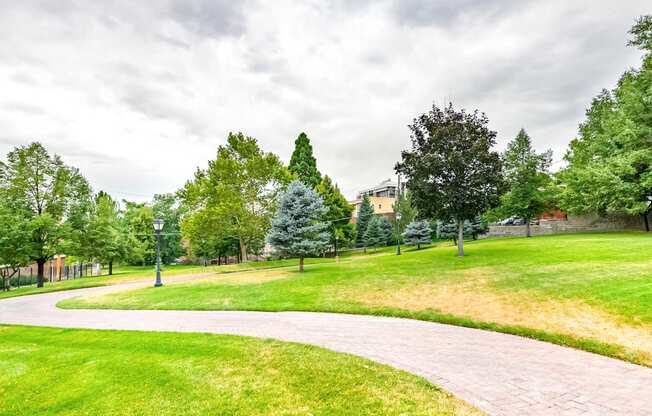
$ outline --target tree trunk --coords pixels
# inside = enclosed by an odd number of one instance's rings
[[[113,260],[110,260],[108,263],[108,273],[110,277],[113,273]]]
[[[247,261],[247,246],[241,240],[240,242],[240,253],[242,263]]]
[[[46,260],[47,259],[40,258],[42,259],[37,259],[37,287],[42,288],[44,285],[45,280],[44,273],[44,268]]]
[[[464,220],[458,220],[458,256],[462,257],[463,255],[464,257],[463,240],[464,224]]]
[[[299,259],[299,271],[302,272],[304,271],[304,258],[302,255]]]
[[[526,224],[526,237],[531,237],[531,229],[530,220],[529,218],[525,218]]]
[[[417,246],[417,250],[420,250],[420,243],[418,243]]]
[[[650,230],[649,222],[648,217],[648,212],[644,212],[646,213],[642,214],[645,226],[646,233],[647,232],[651,231]]]

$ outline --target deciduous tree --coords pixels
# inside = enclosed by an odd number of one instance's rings
[[[336,184],[334,184],[329,176],[325,175],[320,183],[316,188],[317,193],[322,197],[326,212],[323,219],[329,226],[330,240],[330,244],[335,244],[335,237],[338,236],[340,245],[347,245],[355,238],[355,229],[350,223],[353,207],[342,194]]]
[[[7,155],[7,162],[1,166],[0,187],[9,209],[16,215],[24,219],[26,228],[31,235],[26,247],[30,260],[37,262],[38,278],[37,286],[42,287],[45,281],[44,266],[48,260],[65,251],[71,252],[79,249],[80,245],[78,241],[84,230],[92,200],[90,185],[77,169],[65,165],[58,155],[51,156],[40,143],[36,142],[28,145],[17,147]]]
[[[641,68],[626,71],[613,91],[603,90],[593,101],[586,113],[586,119],[580,126],[578,137],[571,142],[569,150],[565,156],[568,164],[557,176],[560,183],[558,190],[560,207],[572,213],[596,212],[600,214],[611,213],[639,214],[644,221],[645,227],[649,231],[648,215],[652,209],[652,147],[649,142],[652,135],[652,49],[652,16],[642,16],[630,31],[632,38],[629,43],[642,49],[645,53]]]
[[[498,205],[504,186],[500,155],[491,149],[495,142],[496,133],[488,128],[488,118],[477,111],[468,114],[465,110],[456,111],[451,104],[442,109],[434,105],[431,111],[416,118],[411,126],[412,150],[402,152],[402,161],[396,165],[397,172],[407,177],[407,187],[411,190],[414,205],[425,218],[435,218],[445,221],[454,220],[458,228],[458,256],[464,256],[463,243],[464,222]]]

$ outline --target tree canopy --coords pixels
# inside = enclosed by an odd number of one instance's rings
[[[586,113],[586,120],[580,125],[578,137],[571,141],[569,149],[565,156],[568,165],[556,175],[560,183],[559,192],[559,203],[562,208],[572,213],[594,212],[599,214],[612,213],[638,214],[642,216],[648,229],[647,217],[652,207],[652,147],[649,142],[652,135],[652,41],[652,16],[642,16],[630,31],[631,37],[629,44],[642,49],[645,53],[641,68],[626,70],[613,91],[604,90],[594,99]]]
[[[403,235],[406,245],[416,245],[418,250],[421,248],[421,244],[430,244],[432,241],[432,230],[428,221],[426,220],[416,220],[411,222],[407,225],[406,229]]]
[[[10,212],[9,217],[21,218],[30,235],[28,243],[25,247],[26,258],[37,263],[38,277],[38,286],[43,287],[45,262],[57,254],[65,252],[71,253],[80,250],[80,239],[89,221],[89,213],[92,202],[91,189],[87,181],[76,168],[65,165],[59,156],[49,154],[40,143],[36,142],[25,146],[18,146],[7,155],[7,162],[0,165],[0,187],[6,210]],[[16,233],[17,238],[24,238],[23,233]]]
[[[326,211],[322,221],[327,223],[330,236],[330,243],[334,245],[336,235],[341,245],[346,245],[353,241],[355,237],[355,229],[350,223],[353,207],[342,194],[339,188],[334,184],[329,176],[325,175],[320,183],[315,189],[322,198]]]
[[[299,257],[299,270],[303,273],[305,257],[319,255],[324,252],[329,243],[328,225],[322,221],[326,211],[321,198],[316,192],[296,179],[288,185],[287,191],[281,195],[277,214],[272,221],[272,226],[267,240],[275,249],[278,253],[284,256]]]
[[[316,160],[313,154],[313,148],[307,135],[302,132],[295,141],[295,148],[291,157],[288,169],[294,176],[297,179],[310,188],[314,189],[322,182],[321,175],[316,166]]]
[[[550,200],[550,191],[551,179],[547,171],[550,166],[552,158],[552,151],[538,153],[533,149],[531,140],[525,130],[521,129],[516,137],[509,143],[503,156],[505,177],[509,190],[501,198],[501,205],[497,210],[502,217],[517,216],[524,219],[526,223],[526,236],[530,238],[530,221],[545,211]]]
[[[402,152],[402,161],[396,165],[396,171],[407,178],[407,187],[411,191],[413,204],[424,218],[435,218],[445,221],[454,220],[458,225],[459,238],[458,243],[458,255],[463,256],[463,229],[465,220],[469,220],[486,211],[497,206],[504,187],[501,158],[498,153],[492,150],[495,141],[496,133],[488,128],[488,118],[476,110],[470,114],[464,110],[456,111],[450,103],[443,109],[434,105],[430,111],[416,118],[410,126],[412,143],[411,150]]]
[[[185,225],[182,230],[194,232],[185,236],[194,244],[201,240],[198,225],[210,231],[214,235],[222,239],[231,238],[238,240],[242,260],[247,261],[247,254],[262,247],[276,209],[277,197],[290,178],[290,174],[276,154],[263,152],[254,138],[245,136],[241,133],[229,133],[226,145],[219,146],[216,159],[209,161],[208,169],[198,169],[193,180],[187,182],[178,195],[187,213],[182,221],[188,223],[193,222],[194,226]]]

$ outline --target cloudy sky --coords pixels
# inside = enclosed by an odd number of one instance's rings
[[[626,46],[627,32],[637,16],[650,12],[648,1],[520,1],[516,0],[272,1],[171,0],[167,1],[0,1],[0,155],[17,146],[37,140],[83,171],[96,190],[103,189],[117,197],[144,201],[156,193],[175,191],[211,158],[230,130],[257,137],[264,150],[276,152],[287,163],[297,134],[305,130],[312,140],[320,171],[332,176],[349,198],[356,190],[393,175],[393,165],[410,142],[407,123],[433,105],[451,101],[457,106],[485,111],[498,134],[500,150],[522,125],[528,130],[540,150],[552,148],[558,161],[592,98],[604,87],[612,87],[624,69],[640,64],[640,52]]]

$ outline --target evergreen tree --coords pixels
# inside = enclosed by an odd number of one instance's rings
[[[404,236],[405,244],[410,245],[416,245],[418,250],[422,244],[430,244],[432,241],[432,230],[428,221],[424,220],[416,220],[409,223],[403,235]]]
[[[485,234],[490,230],[487,223],[481,216],[477,216],[471,221],[465,221],[464,223],[463,236],[475,240],[481,235]],[[455,222],[449,222],[445,223],[438,220],[436,227],[436,238],[444,240],[450,239],[456,244],[459,237],[458,226]]]
[[[386,245],[391,245],[395,242],[395,238],[394,233],[395,228],[387,217],[383,216],[384,217],[380,217],[380,226],[385,244]]]
[[[385,241],[386,236],[385,236],[382,228],[381,221],[379,217],[374,215],[370,220],[366,228],[364,235],[364,239],[365,247],[370,247],[374,248],[385,245],[386,239]]]
[[[364,195],[361,205],[359,209],[356,223],[357,243],[358,246],[366,246],[365,241],[365,233],[368,225],[370,221],[374,216],[374,210],[371,204],[367,195]]]
[[[510,142],[503,156],[505,178],[509,187],[509,191],[501,197],[501,204],[497,210],[502,217],[517,216],[524,219],[526,224],[526,236],[531,237],[530,224],[531,220],[544,212],[550,199],[549,192],[551,180],[546,171],[550,167],[552,155],[550,150],[539,155],[532,147],[532,141],[523,128],[521,129],[515,139]]]
[[[294,177],[312,189],[314,189],[321,183],[321,175],[316,166],[316,160],[313,154],[313,150],[308,136],[302,132],[295,141],[295,148],[291,157],[290,163],[288,167],[289,171],[294,175]]]
[[[304,258],[308,256],[316,256],[322,254],[329,245],[329,236],[327,230],[327,224],[323,223],[322,219],[326,211],[321,198],[317,193],[296,179],[289,184],[286,192],[281,195],[278,211],[272,222],[272,227],[268,236],[267,240],[281,255],[299,257],[299,269],[302,273],[304,269]]]
[[[316,190],[322,198],[327,211],[323,219],[329,226],[330,240],[331,245],[335,244],[335,237],[338,236],[340,245],[345,246],[352,242],[355,236],[355,231],[354,227],[350,222],[353,207],[346,199],[328,175],[325,175],[321,182],[317,187]]]

